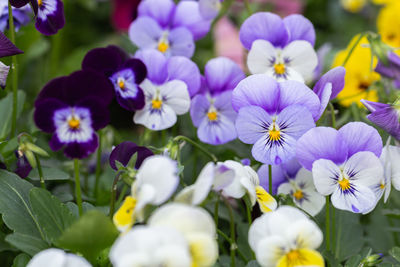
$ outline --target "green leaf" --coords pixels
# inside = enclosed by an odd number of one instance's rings
[[[56,245],[64,249],[67,249],[81,254],[93,263],[99,255],[101,251],[111,246],[119,234],[119,233],[109,218],[98,210],[91,210],[84,214],[80,219],[80,220],[71,225],[71,227],[67,229],[56,243]]]
[[[59,169],[52,167],[54,168],[46,167],[42,167],[43,172],[43,176],[45,180],[50,180],[48,181],[57,180],[68,180],[70,179],[70,175],[67,173]],[[39,181],[40,179],[37,169],[33,169],[29,175],[29,178],[36,181]]]
[[[13,100],[13,96],[11,91],[7,96],[0,100],[0,118],[1,116],[0,125],[0,140],[4,140],[7,136],[11,129],[11,120],[12,112],[9,112],[12,110]],[[18,90],[18,103],[17,116],[21,113],[25,100],[26,94],[22,91]]]
[[[399,262],[400,262],[400,247],[393,247],[389,252],[390,255]]]
[[[49,248],[49,246],[47,242],[42,239],[28,234],[14,233],[13,234],[7,235],[5,240],[12,245],[22,251],[32,256],[45,249]]]
[[[247,263],[246,267],[259,267],[260,266],[257,262],[256,260],[254,260],[250,261],[249,263]]]
[[[52,243],[59,238],[64,231],[66,229],[75,221],[75,217],[65,204],[61,203],[56,197],[46,190],[39,188],[32,188],[30,192],[30,202],[34,213],[39,223],[43,230],[47,240]]]
[[[355,255],[350,258],[350,259],[346,261],[345,266],[346,267],[358,267],[362,259],[360,255]]]
[[[27,265],[31,258],[26,254],[22,253],[16,256],[13,262],[13,263],[12,267],[23,267],[27,266]]]
[[[10,245],[10,244],[5,241],[6,234],[2,232],[0,232],[0,252],[7,251],[15,251],[16,249]]]
[[[0,170],[0,212],[2,215],[3,220],[7,227],[17,233],[28,235],[38,239],[45,239],[45,236],[36,218],[33,213],[31,205],[29,201],[29,191],[34,187],[30,183],[11,173],[4,170]]]

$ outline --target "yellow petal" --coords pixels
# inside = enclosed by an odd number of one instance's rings
[[[127,196],[118,211],[114,214],[113,219],[113,221],[116,226],[119,230],[119,231],[123,232],[129,229],[134,225],[135,219],[134,212],[136,204],[136,199],[130,196]]]
[[[295,267],[308,266],[323,267],[325,266],[323,257],[322,257],[320,253],[314,250],[308,249],[296,249],[298,250],[293,250],[288,253],[284,256],[278,261],[277,267]]]
[[[377,19],[377,23],[378,33],[382,36],[382,40],[389,45],[393,47],[399,47],[400,43],[400,18],[398,15],[400,11],[400,3],[396,0],[389,3],[381,9],[378,15]]]
[[[195,233],[187,236],[188,241],[189,243],[190,251],[192,258],[192,267],[209,267],[214,265],[218,257],[218,245],[214,237],[203,233]]]
[[[277,203],[275,199],[262,187],[257,185],[256,190],[257,201],[260,207],[260,209],[263,213],[270,212],[276,209],[277,205]]]

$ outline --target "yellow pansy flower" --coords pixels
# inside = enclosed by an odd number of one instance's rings
[[[354,13],[356,13],[358,12],[366,5],[367,1],[368,0],[340,0],[340,2],[344,10]]]
[[[400,11],[400,1],[394,1],[389,4],[383,7],[380,11],[377,18],[377,24],[378,32],[382,37],[383,42],[391,46],[396,48],[400,47],[400,19],[399,15]]]

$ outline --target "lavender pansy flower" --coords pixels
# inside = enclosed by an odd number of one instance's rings
[[[365,100],[360,100],[364,105],[371,113],[366,117],[372,122],[378,126],[383,129],[391,135],[398,140],[400,140],[400,109],[399,104],[394,103],[393,105],[376,102],[369,101]]]
[[[265,74],[279,81],[290,80],[295,80],[303,82],[312,78],[314,70],[318,63],[318,59],[313,47],[315,40],[315,32],[312,23],[307,19],[301,15],[295,14],[282,19],[277,15],[267,12],[259,12],[248,18],[243,24],[240,30],[240,39],[244,47],[249,50],[247,61],[248,68],[252,74]]]
[[[204,37],[210,29],[211,21],[206,19],[201,16],[199,8],[199,3],[194,1],[180,1],[177,5],[171,0],[146,0],[141,2],[138,8],[138,17],[131,25],[129,31],[129,36],[132,42],[141,49],[156,49],[168,56],[179,56],[192,57],[195,47],[194,41]]]
[[[396,54],[391,51],[387,53],[388,65],[386,65],[380,61],[378,61],[378,63],[375,69],[375,71],[385,77],[393,80],[393,83],[396,88],[400,88],[400,57]]]
[[[84,70],[86,71],[78,71],[68,76],[60,77],[51,81],[43,88],[35,102],[34,120],[39,129],[45,132],[53,134],[49,144],[52,150],[57,151],[64,147],[64,154],[70,158],[83,158],[94,152],[98,146],[98,138],[95,131],[105,127],[109,121],[108,105],[112,98],[112,89],[110,84],[104,76],[92,71]]]
[[[245,78],[245,75],[238,65],[229,59],[220,57],[210,60],[205,67],[205,77],[202,84],[201,93],[195,96],[192,100],[190,112],[193,123],[198,129],[197,134],[199,138],[202,142],[217,145],[223,144],[236,139],[237,135],[235,127],[235,121],[237,114],[233,108],[231,102],[232,91],[241,80]]]
[[[130,160],[132,156],[136,153],[137,153],[137,159],[135,163],[135,169],[139,169],[144,160],[148,157],[153,155],[152,151],[145,147],[139,146],[132,142],[126,141],[125,141],[115,147],[112,151],[110,155],[109,162],[111,167],[115,170],[117,170],[116,161],[120,162],[120,163],[126,167]]]
[[[176,57],[166,58],[162,53],[155,50],[142,50],[135,55],[146,65],[148,72],[147,78],[141,85],[145,95],[145,104],[144,108],[136,112],[134,116],[134,122],[143,125],[152,130],[162,130],[173,126],[177,120],[177,115],[182,115],[189,111],[190,105],[190,97],[196,94],[200,87],[200,73],[195,63],[184,57]]]
[[[320,103],[318,96],[302,83],[294,81],[287,81],[279,83],[269,76],[262,74],[256,74],[242,80],[234,90],[232,96],[232,102],[234,109],[239,112],[236,122],[236,129],[240,140],[245,143],[250,144],[254,144],[252,150],[252,155],[256,160],[266,164],[281,164],[289,160],[295,156],[295,150],[296,140],[299,138],[308,130],[316,126],[314,120],[319,116]]]
[[[352,122],[345,125],[339,130],[326,127],[318,127],[310,130],[301,137],[298,141],[296,150],[297,158],[304,168],[312,171],[314,184],[318,192],[325,196],[331,195],[332,204],[339,209],[351,211],[357,213],[368,213],[375,207],[377,200],[374,190],[375,187],[380,185],[380,181],[384,174],[384,170],[379,158],[382,151],[382,141],[380,135],[373,127],[361,122]]]
[[[199,6],[200,14],[206,19],[213,19],[219,14],[220,8],[221,10],[223,0],[199,0]]]
[[[326,59],[327,55],[331,52],[332,48],[332,45],[329,43],[325,43],[316,51],[318,59],[318,64],[314,71],[313,78],[313,80],[316,80],[321,76],[327,61]]]
[[[16,8],[14,7],[12,8],[14,23],[15,31],[19,31],[20,27],[25,25],[29,23],[31,20],[31,15],[32,11],[30,5],[28,4],[20,8]],[[9,28],[9,23],[8,4],[8,0],[0,0],[0,31],[4,32],[5,30]]]
[[[130,60],[122,50],[115,46],[110,46],[105,48],[97,48],[88,52],[82,63],[82,70],[88,69],[97,71],[105,75],[111,82],[114,88],[117,100],[121,107],[130,111],[134,111],[143,108],[145,103],[143,90],[140,88],[139,84],[146,78],[147,72],[146,65],[138,59],[131,58]]]

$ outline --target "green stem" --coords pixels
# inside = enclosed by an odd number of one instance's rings
[[[351,48],[344,61],[342,64],[342,65],[344,68],[350,58],[352,54],[360,42],[363,37],[364,37],[365,33],[361,33],[354,44]]]
[[[214,220],[216,229],[218,229],[219,217],[219,200],[220,196],[217,192],[217,197],[216,202],[214,208]]]
[[[252,13],[251,7],[249,1],[250,0],[244,0],[244,4],[249,15],[249,17]]]
[[[230,247],[231,267],[235,267],[236,265],[236,261],[235,263],[236,256],[235,256],[237,248],[236,240],[235,225],[234,221],[233,210],[231,206],[228,201],[224,198],[224,202],[228,209],[230,221],[230,232],[231,238],[230,236],[231,243]]]
[[[252,222],[252,218],[251,211],[252,209],[249,197],[247,195],[244,197],[244,201],[246,206],[247,217],[249,226],[251,226]]]
[[[120,193],[117,201],[115,205],[116,206],[118,207],[124,198],[125,195],[128,188],[127,184],[124,183],[123,187]]]
[[[11,135],[14,136],[16,135],[16,129],[18,101],[18,94],[17,90],[18,86],[18,77],[17,64],[17,60],[16,55],[12,56],[12,79],[13,101],[12,117],[11,126]],[[14,23],[11,5],[9,1],[8,5],[9,17],[9,25],[10,39],[13,44],[15,44],[15,32]]]
[[[35,155],[35,159],[37,164],[38,172],[40,180],[41,187],[44,189],[46,189],[45,182],[43,174],[42,168],[39,157],[35,154],[33,155]]]
[[[179,135],[181,136],[176,136],[173,140],[176,142],[180,141],[184,141],[189,143],[194,146],[201,151],[206,155],[211,158],[211,159],[215,164],[217,161],[217,160],[216,156],[209,152],[200,145],[194,141],[189,138],[185,136]]]
[[[330,101],[329,104],[331,115],[332,127],[336,129],[336,121],[335,110],[333,105]]]
[[[230,238],[222,231],[219,229],[217,229],[217,233],[222,236],[225,240],[231,244],[232,244],[232,242]],[[238,248],[238,252],[239,256],[243,259],[244,262],[249,262],[249,258],[248,260],[247,258],[242,251]]]
[[[110,208],[109,215],[111,220],[114,214],[115,206],[115,202],[116,196],[117,186],[120,176],[122,173],[123,172],[118,172],[115,177],[113,182],[111,191]]]
[[[96,199],[97,199],[98,193],[99,183],[101,171],[101,166],[102,148],[102,140],[103,134],[102,136],[102,131],[99,131],[98,134],[99,138],[98,136],[99,143],[96,155],[96,165],[95,178],[94,197]]]
[[[326,196],[326,206],[325,204],[326,212],[326,219],[325,232],[326,250],[329,251],[330,251],[330,200],[329,196]]]
[[[274,194],[271,192],[273,191],[272,188],[272,165],[268,165],[269,177],[269,193],[270,195]]]
[[[60,32],[57,34],[52,36],[51,38],[52,44],[52,48],[50,58],[50,76],[51,78],[57,75],[57,71],[59,71],[59,60],[61,53],[60,54],[61,49],[62,39],[62,32]]]
[[[83,214],[82,205],[81,186],[80,183],[80,164],[79,159],[74,159],[74,163],[75,179],[75,187],[76,199],[80,216]]]
[[[335,208],[332,204],[332,249],[335,249],[336,245],[336,231],[335,227],[336,229],[335,213]]]

